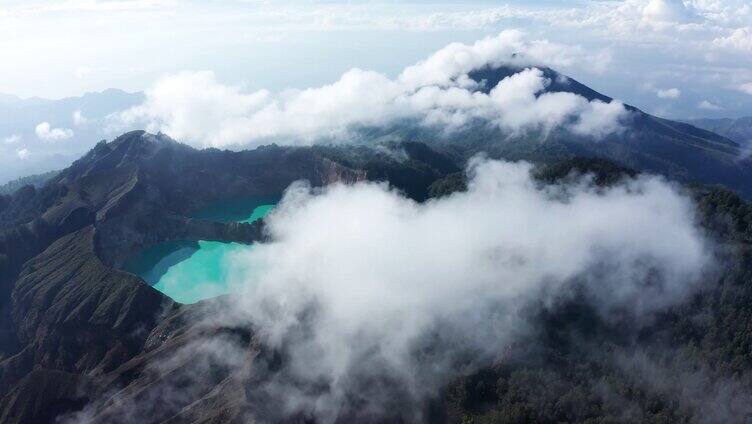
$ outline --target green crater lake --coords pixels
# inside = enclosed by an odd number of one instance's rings
[[[123,267],[125,271],[138,275],[153,287],[179,303],[188,304],[232,292],[227,272],[227,262],[233,254],[253,249],[252,245],[199,240],[197,241],[178,241],[163,243],[148,247],[127,260]],[[245,222],[250,223],[266,216],[275,206],[279,198],[269,197],[253,197],[216,203],[193,214],[194,218],[226,223],[235,222]]]

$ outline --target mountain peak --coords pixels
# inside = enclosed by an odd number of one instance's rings
[[[468,75],[471,79],[479,83],[483,83],[483,91],[488,92],[504,79],[512,76],[526,69],[532,68],[538,69],[543,73],[543,77],[550,81],[549,85],[546,87],[545,92],[567,92],[579,95],[587,99],[588,101],[599,100],[607,103],[612,101],[613,99],[592,89],[572,78],[548,67],[534,66],[526,66],[524,67],[515,65],[491,66],[488,65],[470,72]]]

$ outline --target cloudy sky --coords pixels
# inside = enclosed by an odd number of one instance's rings
[[[201,0],[0,0],[0,92],[25,97],[61,98],[114,87],[132,91],[146,90],[162,77],[185,71],[213,71],[218,82],[247,90],[305,88],[333,82],[353,66],[395,77],[407,66],[452,42],[469,42],[513,28],[526,32],[531,39],[546,40],[599,53],[595,59],[569,62],[566,73],[607,94],[656,114],[669,117],[734,116],[752,113],[752,0],[508,1],[385,1]]]

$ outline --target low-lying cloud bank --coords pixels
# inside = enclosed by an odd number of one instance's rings
[[[438,51],[423,61],[406,68],[395,80],[376,72],[354,69],[347,72],[335,83],[321,87],[272,93],[265,90],[248,93],[238,87],[222,85],[212,72],[184,72],[161,79],[147,92],[145,103],[111,116],[114,128],[145,127],[151,132],[162,131],[175,138],[198,147],[251,147],[270,142],[289,144],[310,144],[320,140],[341,140],[352,137],[354,128],[390,126],[408,120],[419,125],[436,127],[452,132],[480,119],[505,131],[514,133],[531,130],[549,131],[558,128],[596,138],[618,131],[627,112],[620,102],[590,101],[572,93],[544,93],[550,82],[536,66],[561,65],[587,59],[597,67],[609,61],[608,54],[601,52],[589,55],[580,49],[548,42],[544,40],[528,41],[520,31],[509,30],[470,44],[453,43]],[[487,66],[493,67],[508,66],[524,70],[503,80],[495,87],[485,87],[470,78],[468,73]]]
[[[267,223],[273,241],[233,258],[231,269],[241,290],[226,318],[232,323],[253,322],[266,345],[285,353],[282,367],[253,385],[252,393],[267,396],[259,405],[269,407],[263,418],[273,422],[286,414],[301,413],[328,423],[354,413],[353,419],[380,417],[409,410],[421,422],[419,405],[452,379],[476,367],[500,359],[520,335],[531,334],[522,309],[533,303],[550,304],[554,298],[570,296],[580,286],[605,320],[627,319],[638,326],[649,321],[653,314],[686,299],[709,264],[708,245],[694,223],[692,203],[659,177],[644,177],[601,191],[583,182],[565,187],[540,188],[531,177],[529,164],[476,160],[470,167],[469,191],[419,205],[381,184],[370,183],[314,189],[303,183],[293,185]],[[216,323],[216,312],[209,319]]]
[[[695,222],[693,202],[661,177],[641,176],[607,188],[596,188],[587,177],[545,187],[532,177],[530,164],[474,159],[468,167],[468,190],[418,204],[384,184],[368,183],[312,188],[304,182],[293,184],[266,223],[271,240],[230,257],[225,266],[237,294],[216,303],[210,302],[191,308],[190,328],[229,328],[205,339],[200,337],[177,350],[152,356],[142,380],[151,382],[133,394],[125,390],[94,402],[67,421],[81,423],[112,416],[125,423],[149,421],[155,412],[172,415],[212,389],[216,376],[229,375],[218,390],[234,387],[249,421],[269,423],[313,419],[317,422],[427,422],[426,406],[450,381],[507,358],[514,346],[537,343],[537,327],[530,310],[555,310],[562,301],[576,298],[592,305],[596,317],[630,335],[652,323],[655,315],[689,298],[712,269],[712,248]],[[231,334],[254,334],[252,342],[234,340]]]

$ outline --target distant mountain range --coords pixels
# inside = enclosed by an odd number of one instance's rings
[[[752,198],[752,164],[741,142],[687,123],[664,119],[646,113],[635,107],[625,105],[631,116],[624,123],[624,131],[598,139],[576,135],[562,130],[547,132],[529,132],[509,135],[497,127],[480,122],[448,136],[440,130],[432,130],[419,126],[401,125],[374,131],[382,139],[410,140],[425,143],[465,158],[483,152],[494,158],[540,162],[550,162],[580,156],[606,158],[633,169],[666,175],[682,181],[724,185],[748,198]],[[542,68],[544,75],[551,82],[544,93],[567,92],[577,94],[589,100],[612,102],[612,98],[598,92],[575,80],[548,68]],[[487,92],[505,78],[520,72],[522,68],[513,67],[482,68],[469,74],[470,78],[482,84],[483,90]]]
[[[18,178],[64,168],[69,165],[99,141],[114,136],[108,132],[106,119],[108,115],[140,103],[143,99],[142,93],[129,93],[115,89],[109,89],[102,92],[88,93],[78,97],[72,97],[55,100],[36,98],[23,99],[5,94],[0,94],[0,184]],[[41,132],[41,138],[36,126],[46,122],[49,126],[49,131],[60,130],[59,135]]]
[[[126,257],[143,247],[170,240],[262,241],[263,222],[226,224],[189,218],[191,212],[218,200],[260,194],[279,195],[293,181],[306,178],[315,186],[364,180],[387,181],[417,201],[466,189],[460,171],[464,155],[444,145],[441,152],[421,143],[384,143],[378,150],[367,146],[265,147],[239,152],[192,148],[163,136],[136,131],[99,145],[37,189],[29,184],[9,196],[0,196],[0,423],[59,423],[61,415],[85,411],[78,423],[185,423],[276,422],[264,414],[281,414],[275,395],[258,390],[262,383],[284,373],[285,351],[266,345],[252,329],[218,323],[207,328],[190,318],[203,308],[222,307],[225,297],[181,306],[146,284],[140,278],[119,269]],[[626,403],[657,421],[690,421],[708,412],[682,409],[682,379],[668,378],[656,388],[632,373],[622,371],[605,352],[631,353],[629,330],[598,317],[584,300],[574,295],[547,307],[531,305],[530,320],[541,333],[541,350],[530,349],[527,343],[510,346],[510,361],[485,367],[443,387],[434,403],[407,407],[425,410],[427,422],[492,422],[562,422],[608,421]],[[704,225],[717,236],[739,247],[728,252],[730,264],[718,286],[709,285],[708,295],[693,298],[655,322],[644,345],[661,349],[663,339],[692,355],[671,355],[668,367],[693,370],[706,363],[716,364],[711,380],[750,370],[749,309],[752,287],[749,283],[752,234],[752,207],[728,191],[700,189],[695,193]],[[577,158],[542,167],[537,174],[541,184],[552,184],[574,173],[594,173],[594,184],[605,185],[633,177],[636,173],[602,159]],[[240,372],[204,352],[189,350],[196,343],[210,343],[225,337],[248,355],[251,372]],[[350,419],[362,413],[357,400],[343,407],[343,418],[335,422],[413,422],[400,407],[388,412],[393,415]],[[726,147],[726,141],[699,138],[673,151],[686,153],[703,140]],[[201,360],[212,372],[196,376],[190,364]],[[317,422],[292,409],[289,422]],[[157,372],[154,363],[171,360],[170,372]],[[645,117],[647,126],[656,134],[663,124]],[[601,397],[605,382],[620,395]],[[186,389],[165,401],[166,392],[178,388]],[[580,342],[585,334],[594,345]],[[659,368],[673,376],[673,368]],[[699,310],[706,319],[696,319]],[[664,132],[673,134],[670,124]]]
[[[745,116],[747,117],[735,118],[707,119],[701,119],[687,120],[686,122],[696,127],[711,131],[735,141],[748,148],[752,148],[752,116]]]
[[[271,399],[253,389],[276,373],[282,357],[246,328],[198,328],[189,317],[203,305],[179,305],[121,268],[127,257],[147,246],[175,240],[209,240],[246,243],[264,240],[263,222],[226,224],[190,218],[189,213],[219,200],[256,195],[280,195],[293,181],[304,179],[319,187],[336,182],[385,181],[417,202],[467,188],[462,170],[469,158],[482,152],[492,157],[536,162],[540,184],[554,184],[572,173],[592,172],[596,185],[608,185],[644,170],[698,186],[693,191],[704,226],[718,238],[740,247],[723,277],[738,282],[749,276],[749,244],[752,239],[751,207],[729,191],[708,187],[719,184],[752,198],[752,168],[741,141],[686,123],[661,119],[627,105],[630,115],[623,131],[598,140],[560,130],[510,135],[480,121],[452,134],[408,122],[370,130],[363,142],[306,147],[268,146],[238,152],[193,148],[163,135],[132,131],[109,142],[100,142],[61,172],[19,181],[0,195],[0,390],[0,423],[55,422],[61,415],[86,409],[89,422],[126,423],[129,412],[140,414],[130,422],[172,422],[205,423],[242,422],[251,415],[263,422]],[[517,417],[508,422],[584,421],[589,417],[608,417],[608,406],[584,405],[599,381],[609,380],[616,387],[642,384],[614,371],[611,360],[581,356],[587,353],[562,342],[557,332],[570,327],[589,335],[598,319],[574,298],[571,303],[533,318],[551,338],[544,348],[565,361],[542,362],[520,348],[520,360],[506,368],[489,367],[450,384],[445,395],[425,409],[439,422],[459,422],[468,417],[492,414]],[[682,346],[704,346],[701,354],[716,359],[718,350],[740,350],[723,339],[702,339],[703,335],[726,331],[728,321],[734,334],[747,334],[751,315],[740,312],[748,307],[752,285],[722,289],[711,288],[698,302],[714,319],[694,320],[697,304],[682,305],[668,321],[661,320],[651,332],[666,334],[666,340],[681,340]],[[72,129],[77,135],[96,134],[106,115],[141,101],[139,95],[113,91],[56,102],[2,98],[0,102],[22,119],[20,110],[30,111],[25,123],[48,119],[53,128],[75,126],[73,113],[79,110],[93,119]],[[208,341],[231,334],[252,360],[253,373],[238,376],[222,364],[210,365],[216,372],[198,377],[181,372],[194,359],[187,355],[169,375],[153,375],[153,364],[198,341]],[[516,370],[540,366],[561,377],[555,391],[586,393],[560,414],[549,412],[563,395],[557,392],[520,398],[506,384],[522,387],[547,387],[548,373],[529,383]],[[653,388],[640,386],[619,395],[647,412],[678,419],[683,412]],[[591,100],[608,102],[612,99],[550,69],[543,69],[550,82],[546,92],[571,92]],[[470,74],[486,91],[520,68],[486,68]],[[191,391],[167,404],[150,402],[163,392],[190,381]],[[620,343],[619,329],[598,321],[605,330],[590,336],[609,346]],[[569,365],[583,362],[600,371],[587,377]],[[85,150],[95,138],[60,141]],[[357,422],[358,407],[352,407],[340,422]],[[375,419],[371,422],[401,421],[397,409],[394,417]],[[58,144],[36,139],[38,146],[54,148]],[[222,305],[223,297],[205,301],[207,305]],[[151,405],[153,409],[128,411],[139,404]],[[739,360],[723,357],[721,369]],[[515,411],[523,405],[535,405],[521,415]],[[704,365],[709,358],[692,359]]]
[[[479,122],[447,135],[440,129],[403,122],[385,127],[366,129],[361,137],[365,144],[381,140],[422,142],[465,159],[482,151],[492,157],[547,162],[579,156],[604,157],[634,169],[665,174],[680,180],[723,185],[737,191],[747,197],[752,197],[752,172],[746,143],[752,133],[752,117],[733,120],[700,120],[681,122],[658,118],[631,106],[626,107],[632,113],[625,123],[625,130],[598,140],[564,131],[532,132],[511,135],[496,127]],[[22,177],[64,168],[99,141],[112,136],[107,116],[141,103],[144,98],[143,93],[129,93],[113,89],[60,100],[24,99],[6,95],[0,95],[0,184]],[[551,82],[544,92],[570,92],[591,100],[610,102],[611,98],[549,68],[542,68],[544,75]],[[522,70],[518,67],[479,68],[468,75],[481,84],[486,93],[500,81]],[[36,130],[38,125],[45,122],[49,123],[49,132],[58,129],[65,132],[56,140],[44,140]]]
[[[12,195],[19,189],[25,186],[32,186],[39,188],[45,184],[49,180],[58,174],[58,171],[51,171],[41,174],[35,174],[19,178],[0,185],[0,195]]]

